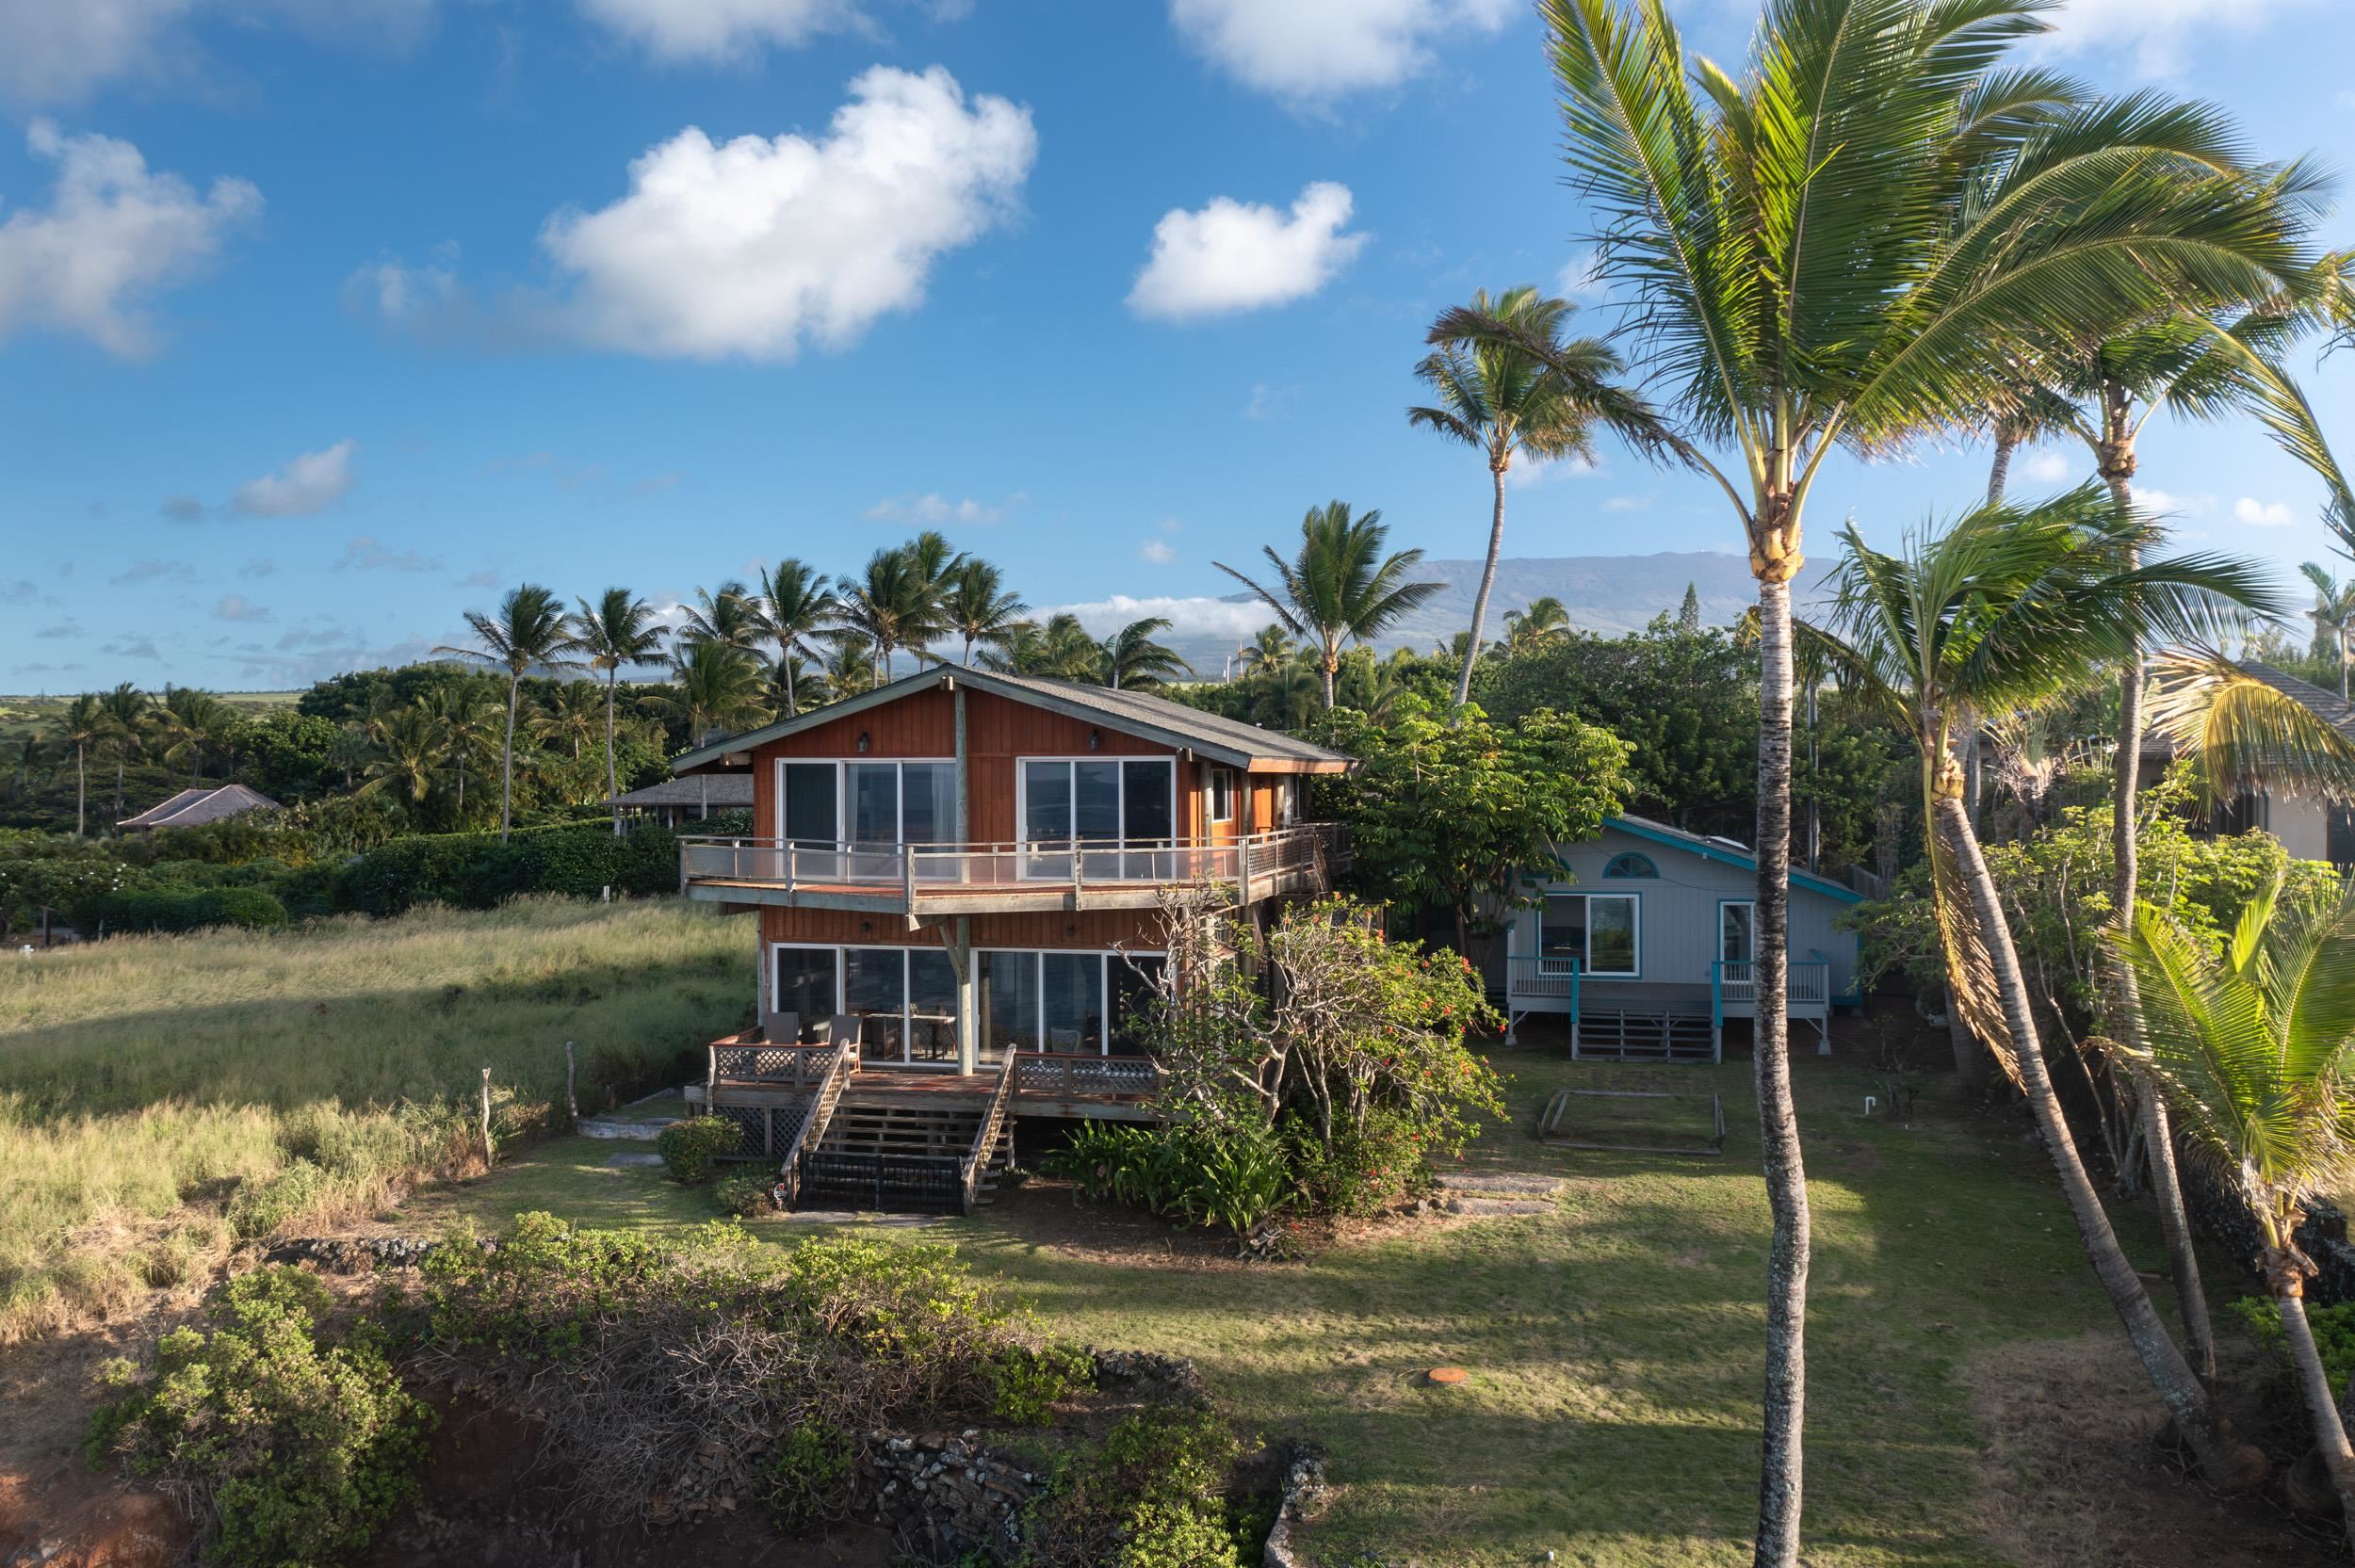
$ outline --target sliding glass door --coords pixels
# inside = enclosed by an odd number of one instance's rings
[[[1024,759],[1019,766],[1024,875],[1052,880],[1119,881],[1174,877],[1175,764],[1171,758],[1125,759]]]
[[[902,846],[942,847],[956,840],[957,776],[954,761],[791,761],[781,763],[779,835],[794,846],[797,881],[897,881],[904,876]],[[917,858],[919,878],[954,880],[958,871],[954,855],[930,851]]]
[[[780,945],[774,947],[774,993],[779,1011],[797,1012],[803,1033],[838,1014],[854,1020],[864,1063],[955,1069],[958,1065],[957,989],[953,966],[943,949],[869,946],[799,946]]]
[[[1061,950],[990,950],[978,954],[981,993],[977,1008],[981,1024],[980,1059],[985,1062],[1002,1061],[1008,1049],[1097,1055],[1143,1050],[1135,1030],[1135,1014],[1150,994],[1163,960],[1161,956]]]

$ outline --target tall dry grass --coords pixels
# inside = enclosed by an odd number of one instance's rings
[[[152,1290],[199,1281],[236,1242],[283,1227],[378,1210],[420,1178],[461,1172],[476,1157],[469,1133],[480,1068],[490,1066],[507,1129],[537,1123],[562,1094],[564,1041],[576,1043],[585,1111],[625,1090],[648,1087],[677,1055],[740,1023],[753,1000],[753,942],[745,927],[680,902],[607,906],[533,899],[487,913],[428,909],[395,921],[336,920],[285,931],[131,938],[25,959],[0,954],[0,1343],[121,1311]]]

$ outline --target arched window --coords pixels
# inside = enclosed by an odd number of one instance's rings
[[[1654,864],[1647,855],[1629,851],[1613,857],[1604,867],[1603,876],[1607,879],[1657,879],[1658,873]]]

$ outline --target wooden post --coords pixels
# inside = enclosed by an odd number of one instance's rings
[[[485,1065],[480,1072],[480,1136],[486,1171],[495,1162],[491,1127],[491,1069]]]
[[[978,1072],[979,1026],[977,956],[972,948],[970,917],[960,914],[955,920],[950,952],[957,978],[956,1028],[960,1074],[970,1074]]]
[[[566,1067],[566,1095],[568,1110],[572,1123],[577,1126],[579,1120],[576,1091],[577,1073],[574,1043],[568,1040],[564,1045]]]

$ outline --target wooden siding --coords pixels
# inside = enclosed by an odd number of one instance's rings
[[[1547,882],[1548,891],[1637,895],[1640,929],[1640,980],[1647,985],[1708,985],[1718,948],[1720,902],[1753,898],[1757,883],[1754,872],[1609,828],[1598,839],[1558,849],[1573,874]],[[1795,884],[1790,897],[1790,951],[1795,962],[1820,951],[1829,962],[1832,994],[1844,994],[1853,988],[1858,956],[1858,934],[1835,929],[1833,920],[1846,905],[1814,889]],[[1518,911],[1510,935],[1510,954],[1536,954],[1541,910]],[[1659,871],[1658,879],[1604,878],[1603,867],[1614,856],[1629,852],[1646,855]]]
[[[1150,911],[1085,911],[1069,913],[1023,913],[970,916],[972,943],[979,948],[1037,948],[1099,951],[1117,946],[1142,949],[1159,945],[1158,916]],[[900,917],[836,911],[769,907],[759,910],[758,928],[761,949],[779,942],[849,946],[931,946],[941,945],[941,929],[928,925],[911,932]]]

